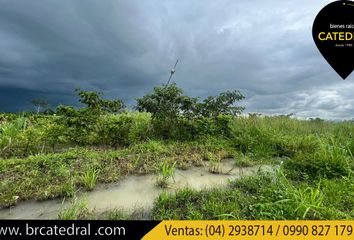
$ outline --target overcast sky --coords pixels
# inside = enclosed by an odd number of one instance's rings
[[[73,90],[78,87],[88,90],[100,90],[109,98],[122,98],[129,105],[135,105],[135,97],[140,97],[149,92],[157,85],[167,81],[169,76],[169,71],[178,57],[180,61],[173,79],[189,95],[203,97],[217,94],[222,91],[238,89],[247,97],[241,104],[246,106],[246,112],[256,112],[268,114],[283,114],[294,113],[299,117],[319,117],[331,119],[354,118],[354,73],[343,81],[327,63],[316,48],[312,38],[312,26],[314,18],[321,9],[332,1],[314,0],[298,0],[294,1],[274,0],[237,0],[173,0],[47,0],[39,1],[17,0],[0,0],[0,111],[15,111],[32,109],[30,101],[36,98],[47,99],[53,107],[59,104],[78,104]]]

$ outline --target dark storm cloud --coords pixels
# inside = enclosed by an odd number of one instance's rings
[[[174,80],[189,94],[203,97],[231,89],[240,89],[246,96],[245,104],[248,112],[260,112],[270,114],[283,114],[294,112],[301,117],[312,117],[317,114],[321,117],[336,118],[353,117],[353,97],[348,93],[354,89],[354,85],[350,84],[351,77],[344,84],[320,55],[313,42],[311,34],[312,22],[318,11],[331,1],[295,1],[289,2],[277,0],[265,1],[234,1],[230,0],[208,1],[109,0],[104,1],[90,0],[57,0],[37,1],[15,0],[0,0],[0,111],[9,110],[16,110],[28,108],[28,98],[47,98],[53,106],[59,103],[77,104],[73,91],[76,87],[104,91],[108,97],[121,97],[130,104],[134,104],[134,98],[145,94],[158,84],[165,82],[169,75],[168,71],[179,56],[180,60]]]
[[[23,109],[30,110],[35,110],[34,105],[30,102],[35,99],[46,99],[49,103],[54,102],[57,104],[63,104],[65,105],[77,102],[76,98],[71,94],[62,94],[50,93],[39,91],[20,88],[8,87],[0,87],[0,95],[1,111],[7,112],[18,111],[23,111]],[[51,105],[49,106],[52,108],[55,106]]]

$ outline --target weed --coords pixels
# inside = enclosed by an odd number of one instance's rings
[[[71,202],[70,206],[64,209],[59,213],[58,218],[60,220],[74,220],[87,219],[90,214],[89,210],[88,209],[88,203],[86,198],[84,198],[78,199],[76,196]]]
[[[174,181],[174,178],[176,162],[172,163],[174,164],[169,164],[167,160],[164,160],[161,164],[158,170],[156,178],[156,184],[159,186],[164,188],[168,186],[168,182],[171,177]]]
[[[92,167],[90,168],[84,172],[84,173],[81,177],[82,182],[87,189],[89,190],[93,190],[95,188],[97,181],[99,173],[99,170],[96,169]]]
[[[282,171],[278,170],[277,172],[278,180],[278,184],[283,185],[283,187],[286,191],[286,195],[290,198],[283,199],[278,202],[291,202],[295,206],[293,211],[296,216],[301,219],[306,219],[311,212],[310,218],[315,218],[318,211],[323,207],[324,195],[320,188],[321,184],[320,181],[316,187],[306,186],[308,187],[300,187],[298,188],[292,185],[286,178]]]

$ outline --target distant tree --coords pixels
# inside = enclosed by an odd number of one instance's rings
[[[289,113],[291,114],[287,114],[283,115],[285,114],[278,115],[275,117],[284,118],[292,118],[290,117],[297,115],[294,113]]]
[[[173,84],[155,87],[153,93],[148,94],[142,97],[137,99],[137,104],[136,109],[139,111],[143,111],[150,112],[154,118],[158,118],[162,117],[167,118],[174,118],[180,115],[192,115],[195,109],[198,98],[193,98],[183,95],[183,90],[177,87],[175,83],[171,83]]]
[[[244,98],[242,94],[238,91],[227,91],[215,97],[209,97],[201,102],[196,98],[183,95],[183,90],[177,87],[175,83],[159,86],[154,88],[153,92],[137,99],[137,103],[136,110],[150,112],[152,115],[152,122],[154,130],[158,136],[160,136],[166,139],[170,138],[185,139],[192,139],[197,133],[199,128],[205,128],[207,132],[211,132],[213,127],[217,126],[223,129],[219,131],[226,131],[228,124],[228,116],[225,118],[218,118],[220,114],[235,115],[241,112],[244,108],[243,107],[233,106],[235,102]],[[194,118],[198,121],[193,121]]]
[[[195,98],[183,95],[183,90],[177,87],[175,83],[174,83],[167,86],[155,87],[153,93],[148,94],[141,98],[137,98],[137,110],[149,112],[156,117],[170,117],[183,116],[188,118],[205,117],[211,117],[216,118],[221,114],[236,115],[241,113],[244,109],[244,107],[233,105],[238,101],[244,99],[244,97],[238,90],[224,92],[215,97],[211,96],[198,103],[198,98]]]
[[[40,99],[34,99],[30,102],[35,106],[35,109],[37,114],[42,111],[47,111],[49,108],[49,104],[46,100]]]
[[[73,106],[69,106],[59,105],[56,109],[56,114],[61,117],[57,118],[58,123],[63,124],[67,128],[66,132],[68,139],[79,144],[91,144],[98,140],[96,134],[99,128],[103,128],[107,126],[100,125],[100,121],[101,117],[108,113],[117,113],[123,111],[124,107],[123,101],[119,99],[115,100],[109,100],[100,98],[103,94],[99,92],[89,91],[83,91],[79,89],[75,89],[79,97],[79,101],[86,106],[76,110]]]
[[[262,116],[262,114],[260,113],[248,113],[248,116],[251,118],[256,118]]]
[[[210,117],[215,118],[219,116],[220,114],[233,115],[237,115],[241,113],[244,109],[244,107],[240,106],[235,106],[234,104],[238,101],[244,99],[244,96],[237,90],[233,91],[228,91],[220,93],[218,96],[210,96],[205,99],[204,99],[202,103],[198,103],[196,108],[198,113],[199,114],[204,117]]]
[[[111,100],[102,99],[101,96],[104,94],[100,92],[89,91],[85,91],[78,89],[75,90],[80,98],[79,101],[87,106],[89,109],[94,110],[113,113],[117,113],[123,110],[125,106],[122,100],[121,99]]]
[[[318,117],[314,118],[309,118],[310,121],[315,122],[324,122],[324,119],[322,119]]]

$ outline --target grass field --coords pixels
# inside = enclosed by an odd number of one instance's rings
[[[59,218],[64,219],[106,218],[111,219],[121,219],[138,218],[143,215],[153,219],[354,219],[354,180],[352,172],[354,165],[353,153],[354,149],[354,122],[331,122],[319,120],[305,121],[282,116],[268,117],[251,116],[247,117],[237,117],[223,116],[178,122],[178,126],[170,124],[168,137],[157,130],[150,114],[137,112],[125,112],[118,114],[106,114],[101,116],[88,126],[82,126],[78,123],[67,123],[60,116],[35,114],[0,114],[0,207],[7,207],[15,205],[19,202],[31,199],[41,200],[54,198],[73,197],[73,207],[62,212]],[[230,182],[226,188],[200,190],[184,189],[177,190],[174,194],[163,193],[155,201],[152,211],[146,214],[135,213],[129,216],[116,209],[99,216],[88,211],[85,202],[74,202],[76,191],[93,191],[98,183],[116,182],[127,175],[154,173],[160,181],[160,187],[164,186],[163,181],[173,176],[174,168],[186,169],[192,166],[200,166],[205,160],[214,163],[226,158],[234,158],[237,166],[251,166],[257,164],[269,164],[278,166],[276,172],[259,172],[255,175]]]

